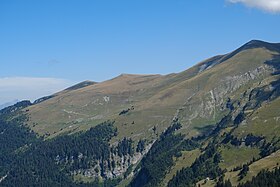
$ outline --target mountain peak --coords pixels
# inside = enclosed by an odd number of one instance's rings
[[[259,40],[252,40],[242,46],[241,49],[242,50],[256,48],[265,48],[269,50],[276,51],[280,52],[280,43],[271,43]]]
[[[253,40],[252,40],[246,43],[244,46],[253,46],[251,47],[256,46],[261,46],[266,45],[271,43],[269,43],[261,40],[257,40],[255,39]]]
[[[82,82],[81,82],[77,84],[66,89],[64,89],[68,91],[75,90],[85,87],[95,84],[97,83],[92,81],[87,80]]]

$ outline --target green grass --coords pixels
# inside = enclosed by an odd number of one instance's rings
[[[278,99],[271,102],[267,103],[253,113],[250,117],[246,124],[240,126],[235,130],[234,135],[239,137],[243,137],[250,133],[251,133],[258,136],[262,136],[266,137],[267,140],[271,140],[274,136],[279,137],[280,133],[280,103],[280,98],[278,98]]]
[[[260,150],[258,148],[242,147],[225,146],[225,147],[220,148],[221,153],[223,161],[218,165],[223,169],[232,170],[234,167],[241,166],[246,163],[252,160],[254,158],[252,157],[258,158]]]
[[[276,151],[278,152],[274,153],[271,155],[261,159],[253,163],[249,166],[249,170],[246,176],[240,181],[238,181],[239,176],[238,175],[240,171],[230,172],[230,171],[225,174],[225,180],[230,179],[233,185],[236,186],[239,182],[243,183],[247,181],[252,179],[252,177],[257,175],[261,170],[266,169],[270,170],[270,171],[276,168],[277,167],[279,167],[280,161],[280,151]]]
[[[166,175],[162,183],[163,186],[166,186],[168,183],[176,173],[176,172],[180,170],[184,167],[188,167],[192,165],[196,158],[198,158],[200,154],[201,153],[199,149],[194,149],[196,150],[188,151],[184,151],[182,152],[182,156],[178,158],[174,158],[175,164]]]
[[[198,186],[200,185],[202,187],[214,187],[216,184],[217,183],[213,180],[208,180],[208,181],[205,179],[200,181],[195,185]]]
[[[271,155],[264,158],[250,165],[248,174],[246,176],[243,181],[251,180],[253,176],[256,176],[262,169],[266,169],[271,170],[275,169],[275,167],[279,167],[280,161],[280,151],[276,151],[278,152],[271,154]],[[277,164],[278,162],[278,166]]]
[[[74,175],[73,178],[75,182],[76,182],[91,183],[95,181],[95,179],[91,177],[87,177],[83,175],[77,174],[78,175]]]

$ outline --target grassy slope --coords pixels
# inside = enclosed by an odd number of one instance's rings
[[[28,113],[31,119],[28,123],[34,131],[42,135],[50,133],[51,137],[63,133],[68,133],[72,131],[86,130],[95,125],[108,119],[116,120],[116,124],[120,132],[119,137],[129,136],[135,139],[139,139],[148,136],[149,139],[154,137],[151,128],[155,125],[160,133],[167,127],[174,116],[177,113],[184,126],[182,131],[190,136],[195,135],[199,132],[196,127],[202,127],[213,124],[220,120],[224,113],[219,108],[219,103],[213,102],[211,96],[210,91],[222,85],[225,79],[230,76],[241,75],[247,71],[251,71],[262,65],[264,61],[271,58],[274,53],[262,48],[244,50],[231,58],[209,69],[199,73],[200,65],[212,60],[211,59],[178,74],[171,74],[166,76],[154,75],[122,75],[114,79],[92,85],[76,90],[70,90],[46,101],[30,107]],[[119,112],[132,106],[136,109],[123,116],[118,116]],[[231,90],[229,89],[225,95],[230,95]],[[259,82],[256,78],[255,82]]]
[[[254,158],[258,159],[260,150],[257,148],[252,148],[244,146],[238,148],[230,145],[226,145],[220,148],[223,161],[219,164],[222,169],[227,169],[228,171],[225,175],[225,179],[230,179],[234,186],[241,182],[245,182],[252,179],[252,177],[257,175],[262,169],[266,169],[271,170],[279,166],[280,162],[280,150],[268,156],[253,163],[249,167],[249,171],[245,178],[238,182],[238,175],[241,170],[235,171],[231,171],[234,167],[241,166],[249,162]],[[267,103],[261,107],[248,117],[247,122],[243,124],[234,130],[233,134],[238,137],[241,138],[250,133],[259,136],[264,136],[269,142],[274,136],[279,137],[280,134],[279,129],[279,123],[277,122],[277,118],[280,114],[280,98],[275,100]],[[203,180],[197,183],[204,187],[208,187],[215,186],[215,182],[211,180],[206,183],[205,184]],[[268,120],[265,122],[263,121]]]
[[[253,113],[247,121],[247,123],[241,126],[237,129],[235,131],[235,136],[240,137],[244,137],[249,132],[250,132],[255,135],[260,136],[265,136],[266,138],[267,139],[271,141],[271,140],[274,136],[279,137],[280,133],[280,125],[279,127],[280,121],[280,107],[279,109],[280,103],[280,97],[272,102],[267,103],[265,104],[257,110],[253,112]]]
[[[221,102],[223,105],[228,97],[235,99],[240,98],[245,91],[258,85],[273,80],[269,72],[248,82],[241,82],[239,87],[234,88],[234,84],[238,81],[228,82],[228,81],[264,65],[264,62],[271,59],[277,53],[264,48],[247,48],[236,52],[223,56],[211,58],[187,70],[177,74],[172,74],[164,76],[158,75],[123,75],[111,80],[87,86],[83,88],[61,92],[51,99],[28,108],[28,112],[30,119],[28,122],[29,126],[36,132],[41,135],[48,133],[53,137],[59,134],[86,130],[95,125],[108,119],[115,120],[119,135],[111,141],[114,142],[123,137],[131,137],[135,140],[142,139],[155,139],[156,137],[152,129],[156,125],[158,134],[167,127],[174,116],[177,115],[183,126],[181,132],[189,136],[197,135],[205,126],[212,125],[219,121],[227,112],[226,110],[221,110]],[[238,137],[243,137],[250,133],[257,135],[262,135],[271,140],[275,136],[279,137],[280,131],[279,125],[280,121],[280,98],[264,105],[257,110],[252,112],[248,118],[247,123],[240,126],[234,131],[234,135]],[[259,150],[252,148],[242,148],[238,149],[231,147],[224,147],[220,150],[225,161],[219,165],[223,168],[233,168],[247,162],[258,155]],[[183,167],[187,166],[200,154],[194,154],[191,152],[184,152],[182,157],[177,160],[175,165],[168,173],[163,183],[167,183],[174,174]],[[260,160],[252,165],[252,172],[245,180],[258,173],[256,168],[266,168],[266,160]],[[209,69],[199,72],[202,65],[203,65],[215,60],[220,63]],[[213,99],[210,92],[215,90],[219,93],[219,90],[225,90],[223,94],[217,96]],[[278,157],[273,157],[272,161],[268,161],[269,168],[274,167],[277,162]],[[130,108],[134,105],[134,109],[124,115],[119,116],[120,111]],[[236,180],[237,172],[229,172],[226,176]],[[190,156],[190,160],[182,158]],[[205,185],[212,185],[211,181]],[[265,124],[266,128],[262,128]]]
[[[230,179],[233,185],[235,186],[240,182],[245,182],[252,179],[252,177],[257,175],[261,170],[265,169],[272,170],[276,168],[274,167],[278,167],[277,163],[280,164],[280,151],[276,151],[278,152],[272,154],[272,155],[266,157],[255,162],[249,166],[249,170],[248,173],[245,178],[240,181],[238,181],[238,175],[240,171],[231,172],[227,172],[225,175],[225,179]]]
[[[238,175],[241,170],[235,171],[229,171],[236,167],[247,163],[254,158],[258,159],[260,151],[258,148],[254,147],[254,148],[243,146],[239,147],[235,147],[230,145],[226,145],[220,148],[220,153],[221,151],[223,161],[219,164],[222,169],[227,169],[228,171],[225,175],[225,179],[230,179],[234,186],[241,182],[245,182],[252,179],[252,177],[257,175],[262,169],[267,169],[271,170],[279,166],[280,162],[280,151],[278,151],[269,156],[268,156],[253,163],[249,166],[250,169],[248,173],[245,178],[238,182]],[[271,141],[275,137],[279,137],[280,135],[279,126],[280,122],[276,120],[280,118],[280,97],[278,99],[265,103],[258,109],[249,113],[246,122],[241,124],[240,126],[233,131],[233,135],[239,138],[244,138],[247,134],[251,133],[256,136],[264,136],[267,141]],[[215,183],[211,180],[204,184],[204,180],[198,183],[206,187],[215,185]]]
[[[223,160],[220,164],[220,168],[230,170],[238,166],[241,166],[252,160],[253,157],[258,158],[259,156],[260,150],[257,148],[244,147],[238,148],[232,146],[230,147],[225,147],[221,148],[221,151]]]
[[[177,157],[175,161],[176,163],[170,170],[166,175],[162,183],[163,186],[167,186],[168,183],[176,173],[178,171],[185,167],[188,167],[192,165],[196,158],[198,158],[200,154],[200,150],[198,149],[196,149],[192,151],[184,151],[182,152],[182,156],[178,158]]]

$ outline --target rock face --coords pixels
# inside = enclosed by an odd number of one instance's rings
[[[99,160],[95,163],[95,165],[87,169],[82,169],[76,170],[72,172],[72,175],[81,175],[85,177],[94,179],[100,177],[108,179],[113,179],[118,177],[122,177],[129,167],[134,164],[140,161],[143,155],[139,153],[138,153],[133,156],[124,156],[120,157],[117,155],[112,154],[110,160],[110,162],[106,161],[107,162],[101,162],[103,161]],[[108,163],[114,163],[113,167]]]
[[[110,160],[106,161],[98,160],[92,160],[92,163],[90,167],[86,169],[85,168],[81,168],[73,171],[71,171],[71,175],[75,176],[78,175],[94,180],[94,179],[99,178],[112,179],[120,177],[122,178],[128,170],[129,167],[136,167],[136,163],[137,165],[142,159],[144,155],[148,153],[148,152],[151,148],[154,142],[152,143],[147,145],[144,150],[140,153],[141,152],[135,152],[132,156],[130,155],[119,156],[118,154],[114,153],[110,153]],[[73,164],[74,162],[73,156],[69,158],[62,158],[58,155],[55,161],[57,165],[62,164]],[[79,162],[80,161],[82,160],[84,156],[80,153],[78,157]]]
[[[204,122],[210,125],[215,123],[220,120],[221,120],[222,116],[228,112],[229,108],[226,106],[228,98],[240,98],[244,97],[243,93],[247,90],[248,91],[252,90],[256,86],[263,84],[267,84],[266,79],[273,75],[278,70],[276,68],[270,65],[262,64],[256,68],[245,72],[232,75],[226,75],[217,80],[212,84],[206,85],[201,89],[205,91],[201,94],[201,90],[194,90],[194,94],[188,97],[182,106],[177,112],[175,116],[177,118],[185,124],[185,128],[189,129],[193,125],[199,125]]]

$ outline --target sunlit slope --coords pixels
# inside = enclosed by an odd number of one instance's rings
[[[249,114],[247,119],[236,129],[234,130],[233,135],[239,139],[244,139],[249,134],[258,137],[263,137],[268,142],[276,142],[280,135],[280,100],[279,98],[271,102],[265,104],[251,114]],[[222,149],[223,158],[226,160],[221,165],[229,171],[229,172],[226,173],[226,178],[230,178],[234,185],[240,182],[245,182],[252,179],[252,177],[257,175],[261,170],[266,169],[272,170],[279,166],[280,160],[279,154],[280,152],[278,151],[266,157],[261,159],[254,162],[249,166],[250,170],[247,176],[242,180],[238,182],[238,174],[241,170],[235,171],[230,171],[232,169],[236,167],[241,166],[255,159],[260,158],[260,150],[257,148],[245,147],[244,145],[239,148],[235,148],[231,146]],[[275,145],[280,146],[280,141]]]
[[[144,138],[151,138],[165,129],[173,118],[178,118],[183,126],[183,132],[190,136],[198,134],[205,126],[212,125],[219,121],[228,110],[225,106],[228,98],[239,97],[248,87],[253,86],[261,81],[270,77],[274,70],[272,66],[268,65],[267,61],[276,58],[280,50],[279,44],[271,44],[258,41],[252,41],[233,52],[226,55],[217,56],[204,61],[193,67],[180,73],[163,76],[161,75],[134,75],[124,74],[111,80],[86,86],[78,89],[70,90],[57,94],[52,98],[28,108],[27,112],[29,116],[28,124],[33,130],[41,135],[51,136],[52,137],[61,133],[83,130],[85,130],[101,122],[108,120],[115,120],[119,131],[119,137],[127,136],[135,139]],[[120,114],[123,110],[128,112]]]

